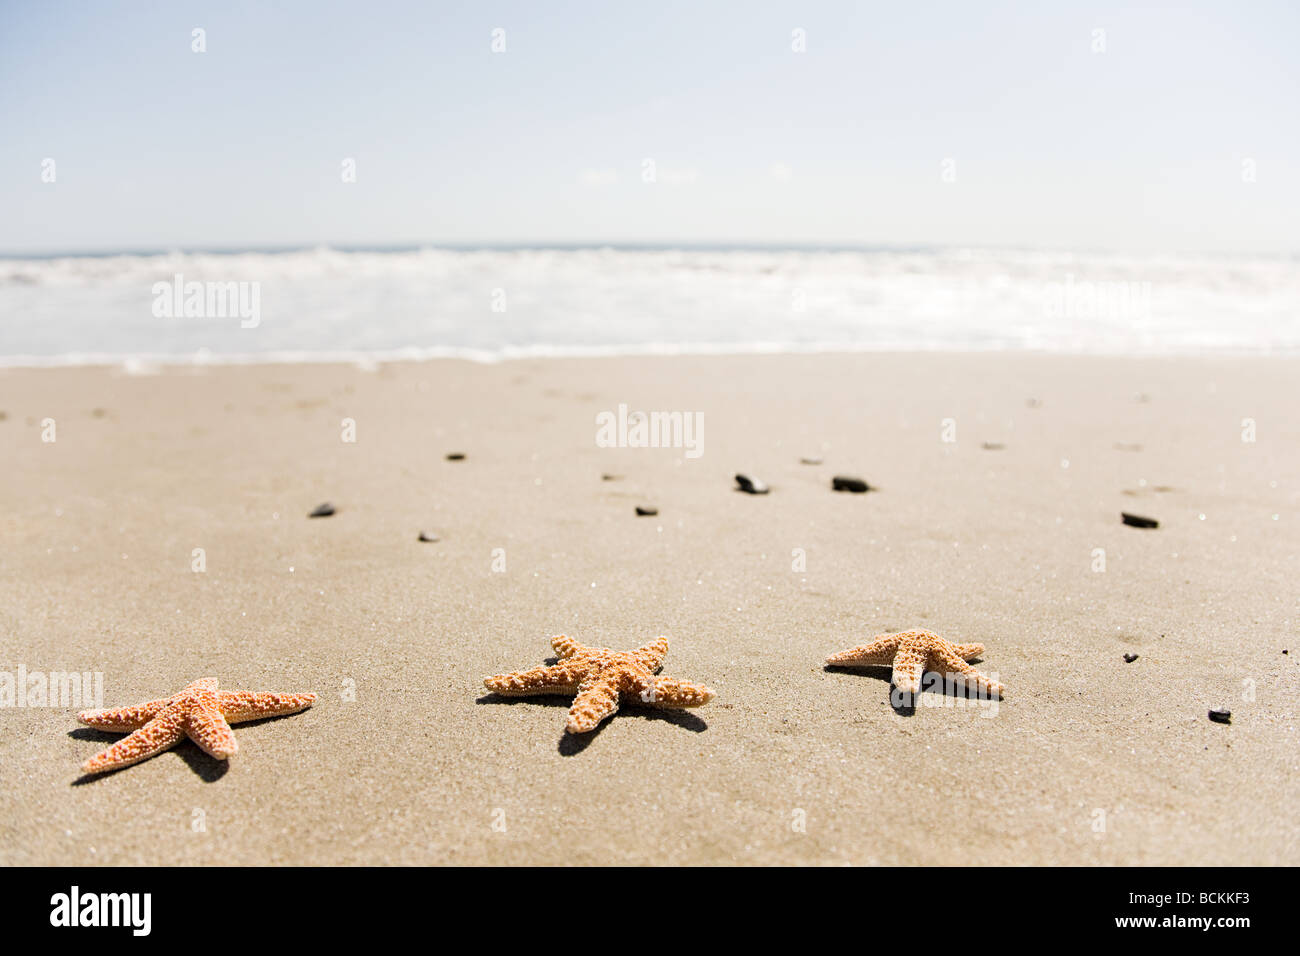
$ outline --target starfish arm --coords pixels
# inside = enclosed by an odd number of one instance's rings
[[[893,660],[900,641],[899,634],[879,636],[868,643],[833,655],[827,658],[826,664],[842,666],[888,666]]]
[[[651,682],[647,682],[637,696],[638,700],[647,706],[663,708],[688,708],[702,706],[713,700],[716,693],[709,687],[683,680],[668,678],[654,678]]]
[[[553,647],[560,659],[567,659],[578,655],[589,649],[585,645],[564,635],[556,635],[550,640]]]
[[[973,686],[988,695],[1001,697],[1005,694],[1003,685],[990,679],[956,654],[942,651],[935,655],[935,670],[942,672],[947,677],[953,677]]]
[[[893,667],[891,680],[893,685],[900,691],[911,694],[919,693],[921,680],[924,671],[925,655],[914,647],[905,646],[900,648],[893,661]]]
[[[985,650],[985,646],[981,643],[969,643],[965,644],[953,644],[952,647],[955,654],[965,660],[969,661],[981,656]]]
[[[230,725],[222,714],[217,695],[211,691],[201,691],[187,711],[185,731],[191,739],[210,756],[224,761],[237,752],[238,745]]]
[[[656,671],[661,667],[668,650],[668,637],[660,636],[653,641],[632,652],[633,656],[637,663],[652,671]]]
[[[563,662],[550,666],[540,666],[529,670],[492,676],[483,679],[487,689],[503,696],[513,697],[546,694],[556,694],[572,692],[578,688],[585,676],[586,667],[571,662]]]
[[[139,705],[114,709],[102,709],[81,711],[77,716],[78,721],[101,730],[128,733],[139,729],[155,717],[168,705],[170,698],[164,698]]]
[[[317,695],[312,693],[296,694],[257,693],[235,691],[227,691],[216,694],[217,705],[220,714],[228,724],[243,722],[295,713],[310,707],[318,700]]]
[[[615,680],[605,679],[595,681],[585,685],[574,700],[568,714],[567,733],[585,733],[594,730],[601,721],[618,711],[620,694]]]
[[[88,775],[131,765],[172,747],[184,736],[186,717],[184,701],[167,706],[153,719],[140,728],[107,749],[87,760],[81,768]]]
[[[201,678],[188,685],[180,691],[180,694],[203,690],[214,691],[218,691],[218,678]]]

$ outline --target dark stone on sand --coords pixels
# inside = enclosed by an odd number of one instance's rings
[[[621,475],[605,473],[601,475],[601,481],[617,481],[622,479]]]
[[[452,452],[445,456],[447,461],[460,461],[465,459],[466,457],[465,453],[457,452]]]
[[[1208,711],[1208,717],[1213,722],[1227,724],[1231,724],[1231,711],[1224,708],[1216,708]]]
[[[648,506],[636,506],[635,511],[638,516],[654,516],[658,514],[658,510],[656,507]]]
[[[418,535],[418,541],[432,543],[438,542],[440,539],[438,535],[430,532],[420,531]]]
[[[981,445],[983,449],[993,451],[1005,449],[1005,444],[996,442],[985,442]]]
[[[1159,522],[1155,519],[1140,516],[1125,512],[1121,512],[1121,516],[1123,524],[1138,528],[1154,529],[1159,527]]]
[[[832,480],[832,489],[836,491],[844,491],[854,493],[864,493],[872,489],[870,485],[863,479],[851,476],[835,476]]]
[[[1127,663],[1131,663],[1139,659],[1140,655],[1133,653],[1125,653],[1123,656],[1123,660]]]
[[[767,494],[770,490],[766,484],[761,480],[744,474],[739,473],[734,476],[740,490],[750,494],[760,495]]]
[[[328,501],[317,506],[313,511],[309,513],[309,518],[327,517],[335,514],[336,510],[334,506]]]
[[[821,465],[823,461],[822,457],[811,456],[800,458],[801,464],[808,465]]]

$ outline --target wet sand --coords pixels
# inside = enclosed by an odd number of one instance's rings
[[[308,712],[235,728],[241,751],[226,765],[188,744],[120,772],[81,781],[79,764],[118,737],[78,727],[75,706],[0,707],[0,862],[11,864],[586,864],[1300,864],[1297,599],[1300,424],[1294,410],[1299,361],[1288,359],[1129,359],[929,354],[555,359],[483,365],[447,360],[363,368],[329,365],[181,368],[134,376],[112,368],[0,370],[1,670],[100,672],[108,708],[166,696],[197,677],[217,677],[224,688],[321,694]],[[496,700],[481,687],[483,676],[543,664],[555,632],[622,650],[668,634],[665,674],[711,685],[718,699],[682,715],[627,707],[586,738],[564,736],[566,699]],[[888,671],[825,671],[823,658],[882,632],[914,627],[987,647],[979,667],[1009,688],[995,708],[926,693],[910,716],[891,708]],[[619,407],[703,415],[700,449],[599,447],[596,419]],[[836,474],[860,476],[877,489],[862,495],[830,491]],[[737,470],[762,478],[772,491],[759,497],[734,490]],[[1158,519],[1157,530],[1124,526],[1121,511]],[[1210,722],[1210,707],[1231,709],[1231,725]],[[307,518],[325,500],[335,515]]]

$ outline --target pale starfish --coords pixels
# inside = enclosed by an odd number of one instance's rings
[[[983,654],[984,645],[978,643],[954,644],[927,630],[916,629],[878,636],[868,643],[827,657],[827,665],[844,666],[884,666],[892,664],[892,683],[900,692],[918,694],[923,673],[928,670],[959,679],[989,695],[1004,696],[1003,685],[990,679],[966,662]]]
[[[311,706],[317,699],[315,694],[284,694],[219,691],[217,678],[204,678],[191,683],[173,696],[130,707],[82,711],[76,716],[79,721],[102,730],[131,734],[86,761],[82,766],[83,773],[92,774],[128,766],[171,748],[187,736],[212,757],[226,761],[239,747],[229,724],[295,713]]]
[[[653,676],[659,671],[668,650],[668,639],[662,636],[634,651],[616,652],[608,648],[591,648],[560,634],[550,640],[560,660],[558,664],[484,678],[484,686],[497,694],[510,697],[550,694],[576,694],[568,714],[567,733],[584,733],[594,730],[599,723],[616,712],[621,698],[658,708],[689,708],[706,704],[716,696],[711,688],[685,681]]]

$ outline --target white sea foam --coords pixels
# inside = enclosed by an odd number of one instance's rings
[[[1293,258],[1148,257],[991,250],[734,250],[530,249],[351,251],[322,248],[289,252],[203,253],[0,259],[0,365],[203,362],[402,360],[449,356],[486,361],[526,356],[786,351],[1007,349],[1102,353],[1291,352],[1300,350],[1300,260]],[[257,283],[261,318],[254,328],[222,315],[158,317],[153,308],[156,284],[190,283]]]

